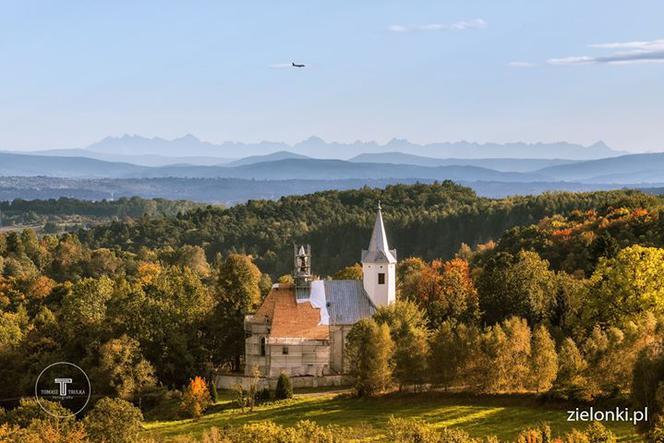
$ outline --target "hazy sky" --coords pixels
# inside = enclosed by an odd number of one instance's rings
[[[172,138],[190,133],[212,142],[269,140],[295,142],[314,134],[329,140],[350,141],[358,139],[383,141],[402,136],[416,142],[447,141],[568,141],[589,144],[601,139],[614,147],[631,150],[664,150],[664,62],[664,15],[662,0],[608,1],[604,0],[312,1],[56,1],[0,0],[0,148],[11,149],[82,147],[108,135],[135,134]],[[304,70],[283,67],[293,61],[309,65]]]

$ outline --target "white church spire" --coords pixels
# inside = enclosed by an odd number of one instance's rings
[[[390,250],[383,221],[380,201],[368,250],[362,251],[363,285],[367,294],[375,306],[385,306],[394,302],[396,295],[396,250]]]
[[[368,249],[367,251],[363,251],[362,261],[396,263],[396,251],[389,249],[387,238],[382,216],[382,212],[380,202],[378,204],[378,210],[375,221],[373,230]]]

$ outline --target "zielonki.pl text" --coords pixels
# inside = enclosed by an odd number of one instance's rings
[[[631,422],[635,425],[641,422],[648,421],[648,408],[646,407],[642,410],[632,410],[628,408],[617,407],[613,410],[595,410],[592,406],[588,409],[575,408],[577,409],[567,411],[567,421],[571,422],[606,421],[627,422]]]

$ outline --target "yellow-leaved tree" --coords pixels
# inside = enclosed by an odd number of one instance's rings
[[[193,418],[199,418],[205,411],[211,403],[211,399],[207,384],[204,379],[197,375],[193,380],[191,380],[183,395],[180,407],[181,412],[186,415]]]

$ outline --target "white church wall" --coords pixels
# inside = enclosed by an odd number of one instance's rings
[[[363,263],[363,286],[375,306],[385,306],[393,303],[396,299],[396,271],[395,264],[381,263]],[[385,274],[385,283],[379,284],[379,274]]]

